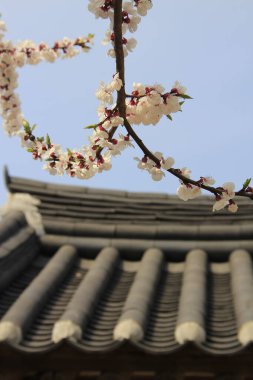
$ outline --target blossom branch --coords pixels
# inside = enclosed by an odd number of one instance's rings
[[[134,130],[131,125],[127,119],[126,114],[126,97],[133,97],[133,95],[129,95],[125,93],[125,80],[124,61],[124,57],[122,35],[122,0],[120,0],[115,2],[114,7],[114,44],[116,63],[116,68],[119,73],[119,77],[122,81],[123,85],[119,92],[118,90],[117,105],[119,110],[119,114],[124,120],[124,125],[128,133],[136,143],[142,151],[144,155],[154,162],[160,169],[161,163],[160,159],[153,154],[146,146]],[[185,185],[191,185],[198,188],[201,188],[213,194],[219,202],[224,192],[224,188],[220,187],[215,187],[207,185],[200,180],[196,181],[182,174],[181,170],[172,167],[166,170],[176,177]],[[253,200],[253,193],[246,191],[248,189],[242,189],[234,193],[235,195],[240,196],[247,197]],[[146,95],[135,96],[140,98]]]
[[[208,186],[197,181],[187,177],[182,174],[179,169],[171,168],[166,170],[184,183],[199,187],[207,191],[208,191],[216,196],[221,195],[223,194],[222,188],[217,188],[212,186]],[[133,129],[130,124],[126,119],[124,124],[126,129],[129,134],[139,147],[141,149],[145,156],[146,156],[153,161],[156,165],[160,166],[161,164],[160,160],[149,150]],[[250,191],[248,192],[242,189],[239,191],[235,192],[235,195],[238,196],[249,197],[247,198],[253,199],[253,193]]]
[[[125,119],[126,115],[126,109],[125,100],[126,96],[125,91],[125,77],[124,56],[122,40],[122,0],[112,1],[112,5],[114,9],[114,20],[113,29],[115,38],[114,39],[114,46],[116,62],[116,71],[119,75],[119,80],[120,78],[122,82],[122,86],[117,93],[117,103],[115,109],[119,109],[119,115]],[[113,137],[118,127],[118,126],[111,128],[109,132],[109,140]],[[98,158],[101,154],[103,149],[102,147],[98,149],[96,156],[97,155]]]
[[[150,158],[156,165],[160,166],[160,160],[147,148],[143,142],[136,133],[131,126],[126,117],[126,103],[125,82],[124,63],[124,59],[122,37],[122,0],[115,1],[114,10],[114,25],[115,45],[116,67],[118,73],[119,71],[119,76],[123,83],[122,88],[118,92],[117,103],[120,115],[124,120],[124,125],[127,131],[146,156]],[[169,172],[181,180],[182,182],[191,184],[195,186],[198,186],[216,195],[221,194],[222,191],[213,187],[207,186],[200,183],[184,176],[176,169],[172,168],[167,170]]]

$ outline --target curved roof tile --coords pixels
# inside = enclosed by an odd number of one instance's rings
[[[206,197],[184,204],[175,197],[164,194],[133,193],[54,185],[8,176],[7,183],[11,192],[28,192],[41,200],[40,210],[46,231],[44,237],[38,238],[32,228],[28,227],[22,213],[13,212],[5,217],[0,226],[0,325],[7,327],[1,338],[9,339],[8,334],[18,333],[5,322],[11,323],[22,332],[17,340],[9,344],[17,350],[32,353],[45,352],[56,349],[63,343],[53,343],[52,333],[55,326],[63,321],[73,321],[79,326],[79,332],[73,340],[73,334],[66,334],[64,341],[72,347],[85,352],[105,352],[119,349],[132,335],[118,336],[115,332],[120,324],[128,322],[127,329],[133,331],[140,326],[142,333],[130,343],[138,350],[142,350],[150,354],[169,354],[186,346],[189,339],[202,351],[209,354],[226,355],[240,353],[252,340],[253,323],[252,302],[253,276],[252,272],[253,234],[253,204],[247,200],[240,200],[240,212],[237,216],[221,212],[214,215],[210,213],[211,201]],[[184,324],[183,339],[179,339],[177,332]],[[71,323],[65,326],[70,333],[73,327]],[[201,340],[195,330],[201,331]],[[246,335],[247,339],[240,339]]]

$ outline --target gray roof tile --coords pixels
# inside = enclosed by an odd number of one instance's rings
[[[253,204],[247,200],[240,200],[240,213],[235,216],[225,212],[210,214],[211,202],[208,196],[188,203],[181,203],[176,197],[160,194],[133,193],[48,184],[9,176],[7,182],[11,191],[27,191],[41,200],[40,210],[47,234],[39,239],[32,228],[28,227],[22,214],[13,213],[5,217],[0,227],[0,311],[1,323],[10,322],[20,327],[23,334],[15,345],[16,349],[32,353],[49,351],[57,348],[59,344],[52,341],[52,333],[57,323],[66,321],[79,325],[79,335],[65,335],[68,344],[85,352],[104,352],[117,349],[125,343],[115,339],[116,326],[128,322],[123,327],[135,332],[139,325],[144,333],[131,343],[137,348],[151,354],[166,354],[174,352],[183,346],[174,333],[183,324],[190,339],[195,339],[194,345],[210,354],[225,355],[240,352],[246,344],[253,341],[253,291],[252,257],[253,251]],[[194,329],[200,327],[204,332],[200,341],[194,334]],[[65,324],[66,329],[73,329],[73,324]],[[69,243],[73,248],[61,248]]]
[[[76,248],[69,246],[62,246],[45,267],[25,290],[6,313],[3,317],[0,323],[0,340],[1,338],[1,329],[3,329],[6,323],[10,323],[15,326],[21,333],[20,337],[15,334],[10,334],[6,339],[16,343],[20,343],[19,339],[21,339],[29,328],[33,320],[45,305],[48,299],[62,281],[71,266],[76,258]]]

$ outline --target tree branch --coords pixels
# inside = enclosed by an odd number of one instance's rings
[[[125,89],[125,79],[124,56],[122,38],[122,0],[116,0],[114,3],[114,36],[116,63],[116,69],[123,84],[122,88],[118,91],[117,102],[117,107],[118,107],[120,116],[124,119],[124,125],[128,133],[133,139],[145,155],[154,162],[157,166],[161,165],[160,161],[146,146],[133,129],[126,117],[126,97],[131,97],[131,95],[126,94]],[[217,188],[210,186],[205,185],[202,183],[189,178],[183,175],[179,169],[172,168],[167,170],[168,172],[176,177],[185,184],[188,184],[199,187],[217,196],[222,195],[222,188],[219,187]],[[239,196],[247,197],[253,199],[253,194],[241,190],[234,193]],[[115,130],[118,128],[116,126]]]
[[[114,25],[113,29],[115,38],[114,42],[114,46],[116,59],[116,70],[119,74],[119,78],[121,79],[123,84],[121,88],[118,92],[117,99],[117,104],[119,111],[121,117],[126,119],[126,106],[125,101],[126,97],[125,88],[125,75],[124,58],[124,54],[122,40],[122,0],[116,0],[114,7]]]
[[[118,108],[120,116],[126,119],[126,108],[125,101],[126,97],[125,90],[125,74],[124,59],[124,55],[122,41],[122,0],[117,0],[113,2],[114,8],[114,24],[113,29],[115,37],[114,44],[115,53],[116,59],[116,72],[119,72],[119,77],[122,81],[123,86],[121,88],[117,93],[117,104],[115,108]],[[109,139],[111,139],[115,133],[118,127],[112,127],[109,133]],[[103,148],[99,148],[97,152],[97,156],[101,154]]]

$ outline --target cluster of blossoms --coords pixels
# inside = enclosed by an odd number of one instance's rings
[[[104,104],[112,104],[114,100],[112,95],[114,91],[118,91],[121,89],[122,85],[122,81],[119,77],[119,73],[117,73],[113,76],[113,80],[108,84],[106,84],[103,82],[100,83],[100,86],[96,92],[96,96],[98,100],[99,100]]]
[[[53,62],[58,58],[70,58],[79,53],[78,47],[85,51],[90,50],[88,45],[92,40],[93,35],[73,40],[66,38],[56,42],[51,49],[44,43],[36,45],[31,41],[23,41],[15,46],[9,41],[4,41],[4,33],[6,30],[4,22],[0,20],[0,109],[3,120],[3,126],[8,135],[12,136],[17,135],[21,138],[21,145],[31,153],[33,158],[41,160],[45,162],[44,169],[48,170],[51,175],[62,175],[66,173],[71,176],[86,179],[90,178],[96,174],[111,168],[111,157],[120,153],[127,147],[132,145],[129,135],[119,134],[118,139],[110,137],[108,130],[112,127],[116,127],[123,123],[123,118],[120,117],[117,109],[110,110],[105,107],[105,103],[111,104],[113,100],[112,92],[119,91],[122,86],[122,82],[117,73],[108,85],[102,83],[96,94],[103,104],[98,108],[99,123],[94,128],[89,145],[79,150],[69,150],[64,151],[60,145],[51,143],[50,138],[35,137],[34,132],[34,127],[30,127],[29,123],[25,121],[22,112],[19,98],[15,91],[18,85],[17,68],[28,64],[35,65],[42,61]],[[107,148],[106,152],[102,156],[101,149]]]
[[[61,41],[57,41],[51,48],[44,43],[37,45],[28,40],[23,41],[14,46],[12,42],[4,40],[4,33],[6,30],[4,21],[0,21],[0,113],[2,116],[4,121],[3,126],[5,130],[9,135],[13,135],[17,134],[22,126],[22,121],[24,117],[22,113],[19,98],[15,91],[18,85],[18,79],[17,68],[22,67],[26,64],[35,65],[42,61],[53,62],[58,58],[69,58],[73,57],[79,53],[80,49],[85,52],[90,49],[88,44],[92,41],[93,35],[89,35],[88,37],[82,37],[72,40],[65,38]]]
[[[201,194],[201,190],[200,186],[194,185],[181,181],[180,180],[180,185],[177,190],[177,194],[179,198],[185,201],[196,198]],[[211,177],[200,177],[199,182],[198,180],[198,185],[202,185],[211,186],[215,183],[215,180]],[[191,170],[187,168],[183,168],[177,171],[184,176],[186,178],[190,178]]]
[[[151,176],[154,181],[160,181],[165,175],[163,170],[161,169],[168,170],[172,167],[174,163],[174,159],[172,157],[164,158],[162,153],[160,152],[155,152],[154,155],[159,161],[159,164],[157,164],[152,160],[145,155],[144,155],[142,159],[140,159],[136,157],[135,158],[138,162],[138,168],[142,170],[146,170]]]
[[[235,186],[233,182],[228,182],[223,184],[223,186],[218,188],[221,193],[222,194],[216,195],[216,200],[213,206],[213,211],[218,211],[227,207],[228,211],[235,213],[238,209],[237,205],[233,199],[235,196]],[[185,201],[196,198],[201,194],[201,187],[193,184],[187,183],[181,181],[181,184],[177,190],[177,194],[179,198]],[[212,186],[214,185],[215,181],[212,177],[200,177],[200,179],[198,182],[199,185]],[[184,168],[179,172],[187,178],[191,178],[190,177],[191,170]]]
[[[130,124],[138,125],[142,124],[147,125],[156,125],[164,115],[171,119],[171,113],[175,113],[181,111],[181,107],[184,102],[179,99],[188,99],[191,97],[186,94],[186,88],[180,85],[180,84],[177,80],[170,91],[166,93],[164,87],[158,84],[152,85],[144,85],[140,83],[134,83],[131,95],[127,95],[126,104],[126,118]],[[104,119],[105,113],[109,111],[102,106],[106,104],[112,105],[114,101],[112,93],[116,90],[117,92],[121,88],[122,82],[117,73],[114,77],[113,81],[108,85],[103,82],[101,82],[100,86],[96,93],[96,97],[102,102],[101,112],[99,111],[100,120]],[[103,128],[111,127],[113,119],[110,119],[110,123],[107,119],[103,124]],[[120,123],[117,119],[115,125],[123,124],[123,118]],[[113,115],[117,116],[117,112]]]
[[[156,85],[152,86],[139,83],[134,83],[133,86],[134,90],[127,100],[126,105],[126,112],[129,123],[139,125],[139,124],[150,125],[156,125],[164,115],[171,118],[170,114],[181,111],[181,107],[184,101],[180,101],[180,98],[191,98],[186,94],[186,88],[180,85],[179,82],[176,82],[170,92],[165,92],[165,88],[160,85]]]
[[[125,57],[136,47],[137,41],[133,38],[127,38],[124,36],[128,31],[132,33],[136,31],[139,24],[141,20],[140,16],[144,16],[147,14],[148,10],[152,8],[152,0],[133,0],[131,1],[123,2],[122,7],[122,35],[123,33],[122,41],[123,49]],[[113,47],[108,51],[108,55],[115,58],[114,41],[115,38],[113,30],[114,23],[113,18],[113,10],[114,6],[113,4],[113,0],[89,0],[88,8],[97,18],[110,19],[110,27],[106,34],[103,44],[111,43]]]
[[[21,140],[22,144],[32,155],[33,159],[46,162],[43,168],[53,175],[60,175],[67,174],[72,177],[76,177],[80,179],[88,179],[92,177],[96,174],[111,169],[111,158],[113,155],[120,154],[123,149],[132,145],[128,135],[119,134],[119,138],[110,138],[106,130],[102,131],[100,127],[95,127],[93,134],[90,138],[90,145],[81,148],[72,150],[68,149],[65,152],[60,145],[53,144],[48,136],[46,138],[34,136],[34,127],[31,127],[27,121],[23,121],[24,129]],[[104,148],[108,148],[102,155],[101,151]]]
[[[154,181],[158,181],[162,180],[165,175],[163,170],[167,171],[171,169],[175,162],[172,157],[164,158],[162,152],[156,152],[152,154],[159,160],[159,164],[155,163],[155,162],[145,155],[140,159],[136,157],[135,158],[138,162],[138,168],[142,170],[146,170],[151,176]],[[216,201],[213,207],[213,211],[217,211],[227,207],[228,211],[235,213],[238,209],[237,205],[233,199],[235,196],[235,191],[234,193],[235,186],[233,182],[223,183],[223,186],[218,188],[222,194],[216,196]],[[178,197],[184,201],[186,201],[197,198],[201,195],[201,189],[200,185],[210,186],[214,186],[215,180],[211,177],[200,177],[199,181],[197,181],[197,186],[186,182],[180,181],[180,185],[177,190]],[[186,178],[190,178],[191,170],[187,168],[183,168],[176,171]],[[250,188],[248,188],[248,191],[251,191]]]

